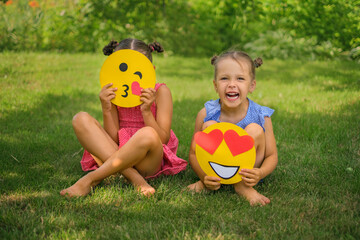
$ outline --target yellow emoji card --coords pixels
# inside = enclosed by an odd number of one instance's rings
[[[202,170],[209,176],[213,176],[221,178],[220,184],[233,184],[241,181],[241,175],[237,173],[243,168],[252,169],[255,163],[256,155],[253,138],[248,135],[246,131],[236,125],[231,123],[222,122],[211,125],[201,132],[196,132],[195,137],[196,147],[195,151],[197,160]]]
[[[141,89],[151,88],[155,88],[156,77],[154,68],[150,60],[143,54],[137,51],[128,49],[122,49],[124,50],[119,50],[111,54],[105,61],[100,72],[100,81],[101,89],[105,84],[113,83],[113,88],[119,88],[116,92],[116,97],[111,101],[116,105],[122,107],[134,107],[139,105],[142,103],[140,100]]]

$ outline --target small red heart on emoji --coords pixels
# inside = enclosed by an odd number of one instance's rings
[[[132,93],[133,95],[137,95],[140,96],[141,94],[141,89],[143,88],[141,88],[139,83],[135,81],[134,81],[131,86]]]
[[[247,135],[241,136],[239,136],[237,132],[233,130],[227,130],[224,135],[224,139],[233,156],[235,156],[248,151],[254,146],[254,141],[252,137]]]
[[[223,134],[220,129],[216,129],[208,133],[201,132],[197,132],[194,137],[196,144],[197,144],[206,151],[211,154],[213,154],[219,146],[221,143],[223,139]]]

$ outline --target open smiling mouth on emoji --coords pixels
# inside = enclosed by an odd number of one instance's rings
[[[238,171],[240,167],[238,166],[227,166],[219,164],[213,162],[209,162],[209,163],[211,167],[218,176],[224,179],[229,179],[233,177]]]

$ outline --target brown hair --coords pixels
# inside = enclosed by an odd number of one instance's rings
[[[254,60],[252,60],[248,54],[244,52],[240,51],[227,51],[218,56],[216,55],[211,58],[211,63],[214,67],[215,69],[215,73],[214,78],[216,78],[217,70],[217,65],[219,61],[225,58],[230,57],[236,61],[245,60],[250,64],[250,74],[251,80],[254,80],[255,78],[255,68],[256,68],[260,67],[263,63],[262,59],[261,58],[257,58]]]
[[[152,62],[152,52],[154,51],[159,52],[163,52],[164,50],[160,43],[156,42],[155,42],[148,44],[142,41],[137,39],[128,38],[123,40],[119,43],[118,42],[113,40],[109,42],[109,44],[104,47],[103,50],[104,55],[110,56],[112,53],[121,49],[130,49],[138,51],[142,53]]]

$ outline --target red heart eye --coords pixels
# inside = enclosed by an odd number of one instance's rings
[[[237,132],[233,130],[227,130],[224,135],[224,139],[227,145],[233,156],[235,156],[248,151],[254,146],[254,141],[252,137],[247,135],[241,136],[239,136]]]
[[[218,129],[216,129],[208,133],[201,132],[197,132],[194,137],[196,144],[197,144],[206,151],[211,154],[213,154],[219,146],[221,143],[223,139],[223,133]]]

